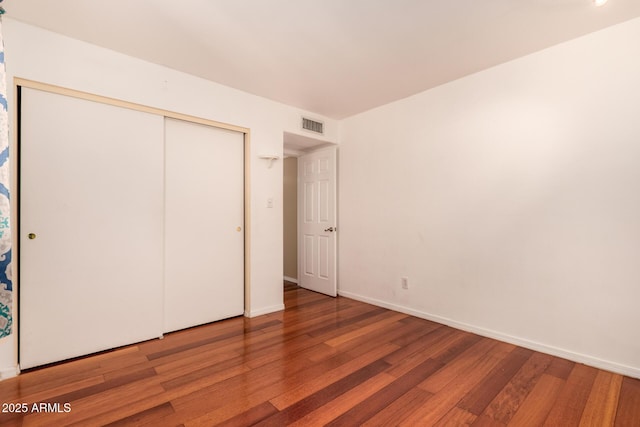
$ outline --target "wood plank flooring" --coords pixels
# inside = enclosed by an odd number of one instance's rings
[[[413,426],[640,426],[640,381],[458,330],[349,299],[327,297],[286,284],[285,293],[286,311],[250,319],[239,317],[167,335],[163,340],[155,340],[23,373],[18,377],[0,382],[0,426],[284,426],[371,426],[390,425]]]

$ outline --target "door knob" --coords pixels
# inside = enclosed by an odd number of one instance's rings
[[[36,234],[34,233],[29,233],[28,236],[28,238],[32,240],[36,238]]]
[[[326,232],[332,232],[336,230],[336,229],[333,228],[335,227],[328,227],[330,228],[323,230]]]

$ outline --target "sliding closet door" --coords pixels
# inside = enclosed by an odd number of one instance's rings
[[[172,331],[243,314],[244,308],[244,137],[241,133],[173,119],[165,119],[165,331]]]
[[[23,88],[21,98],[20,173],[20,363],[23,369],[157,337],[162,335],[163,117],[36,90]]]

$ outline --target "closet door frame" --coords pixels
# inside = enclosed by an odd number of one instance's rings
[[[244,139],[244,252],[244,316],[251,312],[250,288],[251,284],[250,267],[251,228],[250,179],[250,157],[251,150],[250,129],[235,125],[134,103],[117,99],[21,78],[14,77],[14,86],[13,132],[10,149],[12,153],[19,153],[19,133],[20,127],[18,111],[20,107],[18,94],[21,88],[28,88],[100,103],[190,122],[243,133]],[[20,307],[19,301],[20,283],[20,234],[27,231],[21,229],[19,211],[20,199],[19,186],[21,178],[19,156],[15,154],[11,156],[11,190],[12,198],[11,213],[15,227],[11,237],[14,250],[14,267],[13,271],[14,295],[14,327],[16,331],[20,331],[19,327]],[[17,342],[19,338],[19,332],[14,334]],[[15,352],[20,347],[16,341]]]

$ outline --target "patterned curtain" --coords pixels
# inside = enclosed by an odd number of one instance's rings
[[[0,338],[10,335],[12,330],[12,295],[11,252],[10,214],[9,183],[9,136],[6,88],[6,73],[4,53],[4,43],[2,37],[2,22],[0,18]],[[0,15],[5,12],[0,6]]]

